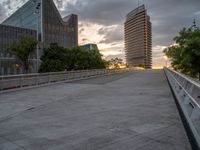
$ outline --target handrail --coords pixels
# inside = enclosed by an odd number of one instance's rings
[[[177,83],[184,91],[189,97],[192,101],[194,104],[195,102],[195,105],[199,108],[200,108],[200,104],[198,104],[198,102],[194,99],[196,98],[193,98],[181,84],[173,75],[171,75]],[[200,85],[193,81],[189,78],[176,71],[172,70],[169,71],[173,72],[177,74],[189,82],[193,85],[200,89]]]
[[[196,148],[197,146],[199,150],[200,148],[200,84],[199,84],[186,76],[178,72],[171,69],[165,68],[164,69],[164,70],[169,82],[174,94],[181,109],[189,127],[191,132],[192,132],[193,138],[196,144]]]
[[[190,82],[196,86],[196,87],[200,88],[200,84],[199,84],[193,80],[182,74],[174,70],[168,69],[171,71],[177,74],[186,80]]]
[[[72,71],[66,71],[56,72],[42,73],[36,73],[24,74],[10,75],[4,75],[0,76],[0,79],[12,77],[15,77],[28,76],[43,75],[48,75],[53,74],[51,75],[56,74],[61,74],[73,72],[85,72],[89,70],[74,70]],[[98,70],[104,70],[106,69],[92,69],[88,71],[92,71],[93,70],[93,71]]]
[[[35,86],[39,86],[47,84],[54,84],[60,82],[66,82],[83,79],[100,76],[112,74],[125,72],[129,70],[127,69],[94,69],[90,70],[84,70],[70,71],[58,72],[44,73],[28,74],[14,75],[4,76],[0,76],[0,93],[4,93],[3,92],[12,90],[12,91],[16,89],[30,87]]]

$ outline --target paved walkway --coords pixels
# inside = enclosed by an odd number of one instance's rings
[[[51,86],[32,89],[14,92],[0,95],[0,150],[189,150],[191,149],[174,101],[165,77],[162,70],[150,70],[146,71],[135,71],[123,74],[84,80],[71,83],[65,83]]]

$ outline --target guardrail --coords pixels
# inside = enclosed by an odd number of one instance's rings
[[[125,72],[129,70],[127,69],[95,69],[93,70],[89,70],[71,71],[59,72],[51,73],[31,74],[14,75],[8,76],[0,76],[0,93],[18,88],[23,88],[35,86],[39,86],[43,85],[56,83],[61,82],[66,82],[83,79],[94,77],[102,76],[107,75]]]
[[[164,70],[168,79],[172,89],[181,108],[184,116],[188,124],[194,138],[197,146],[198,146],[198,149],[200,149],[200,84],[197,82],[196,82],[188,77],[181,74],[173,70],[166,68]]]

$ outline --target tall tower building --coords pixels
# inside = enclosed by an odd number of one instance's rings
[[[128,14],[126,18],[125,25],[125,49],[126,61],[129,66],[135,67],[140,66],[144,66],[147,68],[151,68],[152,66],[152,32],[150,18],[147,14],[147,10],[146,10],[144,5],[142,5],[140,6],[129,13]]]

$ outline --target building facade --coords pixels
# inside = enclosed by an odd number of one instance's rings
[[[37,33],[36,37],[39,43],[38,45],[39,45],[37,50],[38,54],[36,58],[35,57],[36,61],[35,63],[39,61],[40,63],[40,58],[43,53],[43,49],[48,47],[52,43],[58,43],[58,45],[68,48],[78,46],[78,16],[74,14],[69,15],[69,16],[62,18],[53,1],[54,0],[30,0],[20,8],[17,11],[4,21],[3,21],[2,25],[7,26],[11,26],[25,29],[29,30],[33,30]],[[6,66],[1,66],[6,63],[0,63],[0,67],[4,69],[0,74],[16,74],[13,72],[8,72],[5,70]],[[5,53],[5,49],[0,49],[0,53]],[[6,62],[7,59],[1,58],[0,62],[2,61]],[[13,44],[10,42],[6,44],[8,45]],[[38,67],[35,71],[37,72]],[[2,55],[6,55],[8,54],[4,54]],[[0,48],[2,47],[1,45]]]
[[[0,75],[17,74],[23,73],[22,68],[19,67],[20,62],[16,59],[15,60],[15,56],[8,53],[7,50],[11,44],[15,42],[16,43],[20,42],[20,40],[24,37],[32,37],[36,39],[37,35],[37,34],[36,30],[27,29],[23,28],[8,26],[4,25],[0,25]],[[31,62],[30,68],[31,72],[36,72],[36,67],[34,61],[35,61],[35,57],[33,54],[30,59],[30,64]]]
[[[99,51],[97,44],[87,44],[80,46],[82,47],[89,50],[95,50]]]
[[[142,5],[132,11],[127,15],[125,23],[125,51],[126,61],[129,66],[134,67],[143,66],[147,68],[151,68],[152,66],[152,29],[151,25],[150,18],[147,14],[147,10],[146,10],[144,5]]]

